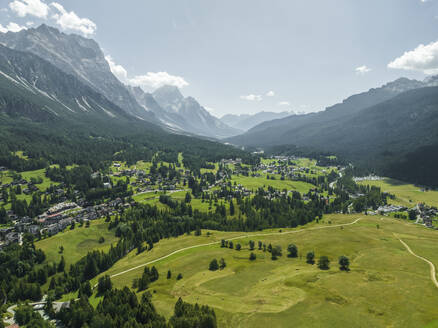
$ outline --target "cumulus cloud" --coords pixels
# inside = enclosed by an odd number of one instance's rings
[[[105,57],[108,63],[113,74],[122,82],[129,85],[143,87],[148,89],[151,88],[158,88],[164,85],[170,85],[182,88],[189,85],[189,84],[183,77],[171,75],[166,72],[149,72],[144,75],[140,75],[129,78],[127,70],[121,65],[116,64],[111,56],[109,54]]]
[[[24,17],[28,15],[35,16],[39,18],[47,18],[49,11],[49,6],[45,3],[40,0],[15,0],[9,4],[10,9],[20,17]]]
[[[360,66],[355,69],[356,73],[360,74],[364,74],[370,72],[371,70],[371,69],[364,65],[362,66]]]
[[[266,96],[269,97],[274,97],[275,96],[275,92],[274,91],[270,91],[266,93]]]
[[[425,45],[421,44],[413,50],[405,52],[405,53],[388,64],[388,67],[394,69],[400,69],[407,70],[420,71],[426,74],[430,75],[438,73],[438,41]]]
[[[125,83],[127,83],[128,79],[128,74],[126,69],[121,65],[116,64],[113,59],[110,55],[106,55],[105,58],[109,65],[112,73],[121,81]]]
[[[286,101],[282,101],[277,104],[280,106],[290,106],[290,102]]]
[[[25,26],[21,26],[13,22],[10,22],[5,28],[4,26],[0,24],[0,32],[2,33],[13,32],[15,33],[25,29],[27,28]]]
[[[72,11],[68,12],[61,4],[54,2],[50,5],[58,11],[57,13],[53,15],[53,19],[55,19],[57,24],[64,30],[71,30],[78,31],[82,33],[87,36],[94,34],[97,28],[96,24],[88,18],[80,18],[76,13]]]
[[[129,79],[129,84],[136,86],[144,87],[148,88],[158,88],[164,85],[168,85],[175,86],[179,88],[182,88],[189,85],[189,83],[179,76],[175,76],[171,75],[166,72],[149,72],[144,75],[139,75]]]
[[[241,99],[251,101],[261,101],[263,99],[261,95],[257,95],[251,94],[250,95],[246,95],[240,96]]]

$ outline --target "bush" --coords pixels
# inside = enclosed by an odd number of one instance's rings
[[[329,268],[330,261],[327,256],[321,256],[319,259],[318,264],[318,268],[322,270],[328,270]]]
[[[214,259],[210,262],[209,266],[209,270],[211,271],[215,271],[219,269],[218,261],[215,259]]]

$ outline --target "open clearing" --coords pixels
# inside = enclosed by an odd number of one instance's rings
[[[107,251],[112,243],[119,239],[114,236],[114,231],[108,231],[108,223],[104,223],[104,219],[99,219],[101,220],[90,221],[90,227],[86,228],[85,225],[80,228],[78,223],[73,231],[68,228],[63,232],[49,238],[36,242],[35,244],[37,248],[41,248],[45,253],[49,262],[59,262],[62,255],[64,256],[67,265],[75,263],[87,254],[87,252],[94,250],[102,250]],[[59,247],[64,246],[64,250],[63,254],[59,253]],[[105,241],[103,243],[99,243],[100,237],[103,237]]]
[[[387,192],[392,194],[396,196],[395,200],[388,199],[388,203],[409,207],[413,207],[420,202],[425,203],[430,206],[438,206],[438,191],[423,191],[421,187],[410,184],[398,180],[386,178],[384,180],[372,181],[367,181],[369,180],[357,182],[362,185],[367,185],[380,187],[383,192]]]
[[[322,224],[311,223],[299,233],[277,234],[278,230],[265,231],[276,234],[260,237],[242,238],[233,242],[242,244],[242,251],[220,248],[218,244],[187,249],[154,263],[160,274],[160,279],[148,288],[153,294],[153,301],[159,312],[169,317],[178,297],[193,303],[207,304],[215,308],[220,327],[317,327],[321,326],[328,327],[350,326],[359,327],[423,327],[437,319],[438,292],[431,279],[429,264],[410,254],[397,238],[403,239],[417,255],[427,259],[438,266],[438,255],[432,247],[438,240],[438,233],[410,223],[387,218],[355,215],[327,215]],[[113,275],[162,257],[185,247],[216,242],[223,238],[230,239],[246,234],[241,232],[213,232],[209,238],[204,230],[201,237],[185,236],[163,240],[156,244],[152,251],[137,255],[135,250],[105,273]],[[330,270],[323,271],[305,262],[306,252],[314,250],[317,257],[327,255],[331,261]],[[116,287],[131,286],[133,279],[141,276],[144,267],[140,267],[111,279]],[[282,246],[283,255],[278,261],[272,261],[269,253],[257,249],[257,240]],[[208,270],[208,264],[214,258],[223,258],[227,264],[226,269],[213,272]],[[350,258],[351,272],[340,272],[336,261],[341,254]],[[289,243],[297,244],[300,257],[293,259],[286,257],[286,248]],[[248,244],[250,239],[256,241],[256,261],[249,261]],[[340,227],[335,225],[353,222],[362,217],[356,224]],[[166,272],[170,269],[173,277],[166,280]],[[183,273],[183,280],[175,280],[178,273]],[[330,226],[330,220],[332,228],[312,230],[317,227]]]

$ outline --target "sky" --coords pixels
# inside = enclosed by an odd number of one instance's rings
[[[284,0],[131,0],[127,1],[103,0],[56,0],[0,0],[0,33],[35,27],[43,23],[54,26],[67,33],[76,33],[96,40],[100,45],[115,75],[124,83],[139,86],[149,92],[164,84],[178,85],[184,95],[194,97],[214,115],[254,113],[264,110],[277,112],[286,111],[305,112],[318,111],[339,102],[353,94],[365,91],[401,77],[424,79],[427,75],[438,74],[438,0],[308,0],[304,1]]]

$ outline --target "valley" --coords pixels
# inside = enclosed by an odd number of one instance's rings
[[[438,8],[436,1],[396,2],[369,1],[365,3],[340,0],[336,6],[324,1],[305,2],[241,0],[232,2],[184,1],[133,2],[8,0],[0,6],[0,328],[136,328],[357,327],[438,328],[438,129],[438,44],[435,27]]]
[[[256,200],[262,190],[266,201],[274,203],[300,195],[305,204],[314,201],[315,194],[325,205],[328,213],[292,229],[279,221],[276,228],[250,228],[244,232],[238,227],[222,230],[204,228],[206,223],[179,236],[163,236],[159,241],[143,243],[142,249],[135,248],[90,280],[91,286],[97,287],[102,277],[110,276],[113,288],[129,287],[140,297],[145,293],[151,293],[151,301],[159,313],[169,320],[173,314],[173,307],[180,297],[188,303],[208,304],[215,311],[219,327],[264,327],[268,322],[280,327],[292,322],[299,327],[311,326],[313,322],[325,322],[332,326],[344,325],[353,321],[375,326],[421,327],[435,321],[434,306],[437,296],[427,263],[416,256],[426,259],[436,268],[438,261],[432,250],[437,235],[435,230],[408,219],[408,212],[419,203],[436,206],[434,191],[392,180],[378,178],[360,179],[357,186],[375,186],[392,197],[383,198],[385,203],[406,206],[405,219],[395,218],[393,213],[382,215],[376,210],[380,205],[376,204],[358,212],[339,203],[339,213],[330,213],[339,199],[341,182],[348,191],[354,181],[342,181],[349,169],[338,165],[320,166],[318,161],[306,158],[281,156],[261,159],[257,165],[244,164],[239,158],[209,163],[195,176],[184,166],[184,154],[178,154],[176,162],[140,161],[132,165],[117,160],[106,171],[92,173],[92,177],[108,182],[112,191],[119,183],[126,183],[127,202],[117,202],[117,193],[98,202],[109,207],[86,207],[84,201],[76,199],[79,208],[66,211],[62,217],[71,217],[76,226],[67,226],[51,236],[43,233],[48,226],[42,221],[36,225],[43,229],[35,231],[35,247],[45,253],[47,263],[65,262],[66,266],[76,263],[91,251],[107,252],[126,236],[118,234],[126,215],[139,206],[151,206],[164,213],[191,211],[197,215],[222,216],[231,222],[249,221],[243,199]],[[50,179],[44,169],[20,173],[23,180],[37,179],[37,193],[43,193],[56,185],[57,193],[66,187]],[[146,268],[156,267],[159,279],[148,283],[146,291],[135,287]],[[3,170],[1,183],[20,185],[16,172]],[[78,291],[64,294],[57,288],[56,302],[67,302],[78,297]],[[207,269],[212,259],[224,259],[226,267],[215,271]],[[349,271],[339,270],[338,259],[341,255],[349,258]],[[328,271],[317,267],[320,256],[327,256],[330,262]],[[103,300],[103,296],[93,293],[88,301],[95,307]],[[291,243],[298,248],[296,257],[288,257],[288,247]],[[98,214],[84,220],[81,207]],[[272,260],[271,245],[280,249],[281,255]],[[357,202],[358,192],[351,190],[348,202]],[[53,284],[53,276],[42,286],[43,290]],[[314,259],[310,264],[307,257],[310,252],[314,253]],[[385,288],[385,299],[376,296]],[[221,247],[225,241],[235,247]],[[80,166],[70,166],[68,170],[80,169]],[[2,205],[7,209],[12,208],[9,202]],[[66,202],[67,193],[58,200]],[[4,229],[15,226],[10,222]],[[16,199],[28,200],[20,195]],[[27,228],[36,223],[26,223]]]

